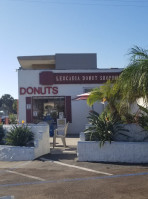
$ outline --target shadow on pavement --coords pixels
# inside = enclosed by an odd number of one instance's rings
[[[77,158],[77,154],[47,154],[45,155],[40,157],[39,160],[43,158],[55,161],[66,160],[76,160]]]

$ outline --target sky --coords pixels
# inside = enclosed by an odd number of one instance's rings
[[[17,59],[18,56],[47,55],[53,55],[57,53],[97,53],[97,68],[126,68],[130,61],[129,51],[130,52],[131,47],[138,46],[148,50],[148,44],[147,40],[148,34],[148,0],[0,0],[0,66],[1,70],[0,74],[0,97],[5,94],[9,94],[16,99],[18,98],[18,77],[17,70],[20,66]]]

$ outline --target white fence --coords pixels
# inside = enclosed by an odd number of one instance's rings
[[[41,124],[37,125],[31,124],[33,125],[28,125],[28,126],[34,134],[34,147],[22,147],[16,146],[0,145],[0,161],[17,161],[32,160],[40,156],[45,154],[50,153],[50,149],[49,134],[49,125],[47,124]],[[9,131],[12,126],[13,125],[4,125],[3,128],[7,131]]]

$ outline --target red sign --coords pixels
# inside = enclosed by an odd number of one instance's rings
[[[119,77],[120,73],[121,72],[103,73],[55,73],[47,71],[45,72],[41,72],[39,75],[40,84],[43,85],[63,84],[89,84],[104,83],[108,80],[115,80]]]
[[[31,87],[23,88],[25,87],[20,87],[20,95],[22,95],[29,94],[27,95],[35,94],[33,95],[38,94],[43,94],[41,95],[48,94],[58,94],[58,87],[52,87],[48,86],[50,87]]]

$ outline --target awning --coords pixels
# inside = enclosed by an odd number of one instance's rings
[[[74,100],[87,100],[88,96],[89,98],[90,92],[86,93],[84,93],[76,96],[78,97],[74,98]]]

